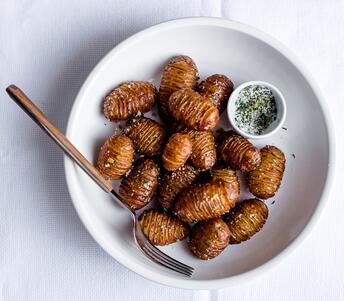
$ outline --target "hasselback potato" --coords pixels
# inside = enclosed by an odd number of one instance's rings
[[[170,171],[176,170],[184,165],[187,160],[190,156],[192,151],[192,141],[190,137],[187,133],[176,133],[171,136],[168,141],[163,151],[162,158],[164,168]]]
[[[164,128],[159,124],[151,119],[139,116],[130,120],[125,128],[124,127],[123,133],[132,139],[135,149],[139,154],[143,154],[149,156],[156,156],[161,154],[163,148],[166,135]]]
[[[189,233],[189,225],[181,221],[175,216],[167,212],[153,209],[142,212],[139,218],[139,222],[143,232],[148,239],[155,245],[165,245],[173,243],[177,241],[185,239]]]
[[[233,91],[234,87],[233,83],[227,76],[219,74],[215,74],[210,76],[203,81],[199,84],[197,89],[202,96],[209,98],[219,111],[221,114],[225,110],[230,96]]]
[[[225,183],[221,181],[211,181],[213,182],[202,184],[195,184],[187,189],[178,194],[176,201],[174,210],[180,219],[186,222],[192,223],[193,222],[205,220],[218,217],[227,212],[233,207],[234,207],[237,200],[237,192],[229,189]]]
[[[127,204],[134,210],[140,209],[141,208],[148,204],[156,190],[158,184],[159,172],[160,171],[158,166],[153,160],[149,159],[142,159],[137,161],[129,175],[126,178],[122,179],[119,189],[119,194],[123,201]]]
[[[188,165],[184,165],[184,166],[171,173],[168,173],[164,175],[158,187],[157,198],[159,202],[164,208],[171,209],[174,207],[174,203],[175,199],[179,192],[186,188],[195,182],[199,173],[199,171],[193,167]]]
[[[103,104],[103,111],[104,115],[108,120],[112,121],[116,121],[125,120],[139,112],[143,113],[151,110],[155,103],[157,99],[157,90],[151,83],[142,81],[131,81],[122,84],[117,87],[110,92],[105,98]]]
[[[285,166],[285,155],[281,150],[274,146],[269,146],[269,145],[261,149],[261,161],[257,168],[253,171],[249,173],[248,178],[248,184],[250,192],[257,197],[264,199],[270,198],[274,196],[278,189],[281,183],[284,172]]]
[[[97,166],[98,170],[102,173],[105,178],[114,180],[120,178],[131,168],[134,157],[134,147],[131,139],[126,136],[122,135],[115,135],[106,140],[106,141],[100,150],[97,161]]]
[[[262,228],[265,222],[268,217],[268,208],[265,203],[260,200],[256,199],[249,199],[239,204],[229,212],[225,219],[230,231],[230,244],[238,244],[244,241],[249,239]]]
[[[230,232],[228,227],[224,221],[220,218],[215,218],[207,221],[203,221],[196,224],[191,230],[189,240],[187,244],[192,253],[199,258],[204,260],[208,260],[213,258],[217,256],[225,249],[229,242]]]
[[[216,156],[215,139],[211,131],[202,131],[188,130],[187,132],[192,139],[192,149],[191,160],[194,166],[201,169],[210,169],[215,165],[216,161]]]
[[[180,55],[172,58],[166,66],[164,70],[159,90],[159,111],[163,118],[169,118],[169,107],[168,102],[170,97],[174,92],[184,88],[188,88],[193,89],[197,85],[198,77],[198,71],[196,65],[193,60],[189,57]]]
[[[259,150],[255,147],[245,138],[238,134],[233,131],[229,131],[222,134],[221,141],[219,148],[219,154],[221,158],[225,164],[229,164],[231,168],[235,170],[239,170],[243,172],[248,172],[253,170],[257,167],[260,162],[260,154]]]
[[[240,193],[240,183],[235,171],[230,169],[231,168],[223,168],[220,167],[216,168],[211,171],[211,175],[212,181],[223,181],[226,186],[234,192],[236,192],[238,197]]]
[[[210,100],[196,92],[191,89],[186,88],[177,91],[172,94],[169,100],[169,108],[172,115],[177,121],[182,123],[186,126],[191,129],[198,130],[210,130],[215,127],[219,119],[219,112]]]

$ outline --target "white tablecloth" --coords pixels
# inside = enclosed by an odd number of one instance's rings
[[[84,79],[100,58],[119,42],[137,31],[162,21],[185,16],[218,16],[247,23],[267,32],[281,41],[294,51],[311,71],[324,92],[334,120],[337,134],[344,131],[344,107],[343,92],[344,70],[344,1],[338,0],[227,0],[144,1],[114,0],[99,1],[85,0],[63,0],[55,1],[33,0],[0,0],[0,186],[0,300],[187,300],[344,300],[344,241],[343,237],[344,221],[343,182],[344,173],[343,152],[344,141],[338,136],[337,174],[332,196],[318,225],[302,246],[273,270],[250,283],[221,291],[189,291],[165,287],[143,279],[120,265],[104,252],[89,235],[77,217],[66,188],[61,151],[7,97],[4,90],[8,84],[15,83],[23,88],[43,109],[60,128],[64,130],[72,103]]]

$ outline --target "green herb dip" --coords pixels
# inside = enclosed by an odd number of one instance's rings
[[[259,85],[251,85],[244,88],[239,94],[236,100],[235,105],[235,122],[238,127],[242,130],[250,134],[257,135],[262,134],[277,117],[277,109],[275,99],[272,92],[269,88]]]

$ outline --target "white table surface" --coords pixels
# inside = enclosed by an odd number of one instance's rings
[[[64,176],[62,153],[23,112],[8,99],[4,90],[8,84],[15,83],[23,88],[61,129],[65,129],[68,115],[74,99],[85,78],[101,57],[120,41],[140,30],[162,21],[185,16],[217,16],[250,24],[268,33],[281,41],[295,52],[313,74],[323,90],[338,134],[344,131],[344,104],[343,93],[344,71],[344,0],[240,0],[130,1],[118,0],[88,1],[0,0],[0,240],[0,300],[159,300],[344,300],[344,241],[343,237],[344,221],[343,180],[344,176],[343,139],[337,138],[337,179],[333,186],[332,195],[317,226],[301,247],[271,271],[250,283],[218,291],[195,291],[176,289],[162,286],[141,278],[116,262],[101,249],[86,231],[75,212],[68,193]]]

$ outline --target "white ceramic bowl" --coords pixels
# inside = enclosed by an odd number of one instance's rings
[[[227,114],[229,121],[236,132],[249,139],[265,139],[271,136],[279,131],[282,127],[285,121],[287,112],[287,108],[285,100],[283,95],[278,88],[271,84],[266,82],[260,81],[250,81],[242,84],[235,89],[231,95],[228,102],[227,109]],[[235,104],[238,97],[243,89],[249,86],[254,86],[252,85],[262,86],[270,89],[274,97],[276,103],[277,111],[277,115],[276,120],[272,122],[269,126],[263,133],[259,135],[251,134],[245,131],[238,127],[235,121]]]
[[[196,268],[193,278],[189,279],[183,277],[152,263],[136,248],[131,232],[131,221],[125,209],[113,203],[109,197],[76,165],[66,158],[65,168],[68,187],[75,207],[82,221],[95,240],[116,260],[137,273],[147,278],[169,286],[192,289],[211,289],[225,287],[251,279],[272,267],[300,244],[313,227],[326,201],[333,176],[334,158],[334,144],[331,126],[321,93],[311,77],[292,54],[281,44],[265,34],[245,25],[221,19],[207,18],[189,18],[167,22],[154,26],[134,35],[117,46],[101,60],[84,83],[76,99],[69,118],[67,136],[90,161],[95,161],[99,147],[107,137],[116,132],[116,125],[105,121],[101,111],[102,98],[112,88],[125,80],[153,80],[158,84],[163,66],[173,55],[184,54],[191,56],[197,64],[202,78],[214,73],[222,73],[228,75],[237,85],[250,80],[258,79],[269,82],[278,87],[288,101],[288,116],[285,123],[286,131],[282,131],[268,139],[258,140],[255,144],[260,147],[266,144],[273,144],[284,150],[287,160],[283,183],[275,198],[268,200],[270,215],[263,229],[250,240],[239,245],[230,246],[218,257],[209,261],[202,261],[192,256],[185,246],[185,241],[161,248],[168,254]],[[228,129],[229,123],[224,113],[221,126]],[[241,199],[249,196],[247,190],[243,189]]]

